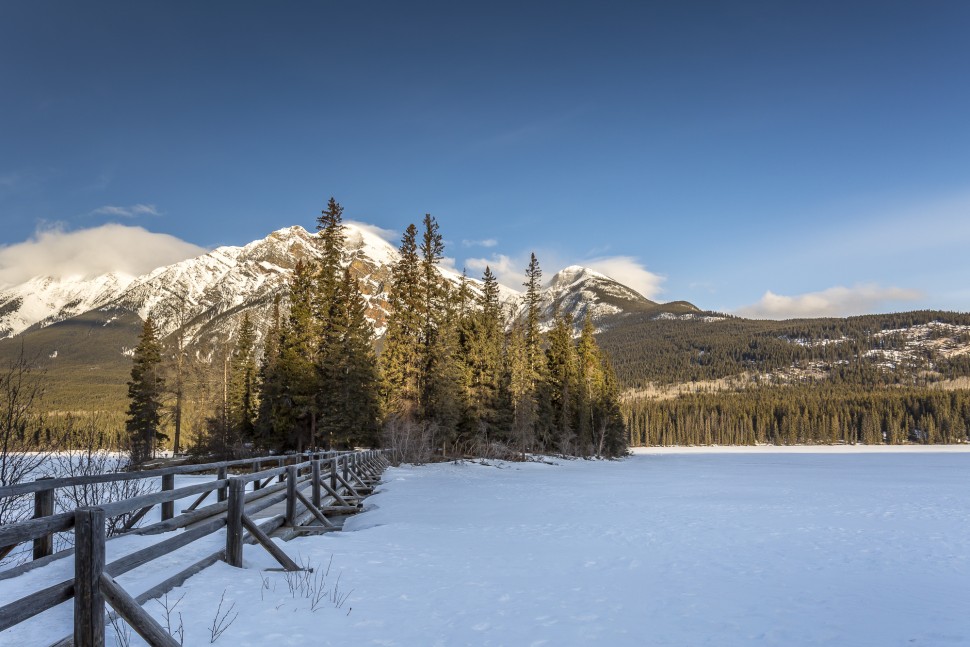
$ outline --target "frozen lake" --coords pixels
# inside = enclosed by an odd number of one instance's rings
[[[328,587],[340,574],[339,595],[350,594],[339,610],[326,603],[312,612],[307,598],[291,594],[282,574],[259,571],[275,565],[263,550],[247,545],[244,572],[219,563],[171,594],[181,601],[186,645],[209,644],[211,620],[223,591],[240,615],[215,644],[241,645],[718,645],[970,645],[970,452],[669,451],[643,452],[619,462],[559,461],[555,464],[447,464],[389,469],[380,492],[368,500],[368,511],[348,521],[345,532],[295,540],[283,545],[290,555],[323,567],[333,558]],[[134,594],[147,587],[151,574],[136,571],[119,579]]]

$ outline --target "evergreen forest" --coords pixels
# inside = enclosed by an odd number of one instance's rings
[[[847,444],[956,443],[970,441],[970,353],[965,352],[970,339],[970,315],[950,312],[922,311],[856,317],[781,321],[754,321],[716,314],[703,320],[635,320],[600,334],[600,341],[613,358],[625,390],[623,409],[628,424],[630,445],[786,444]]]
[[[258,451],[281,451],[381,445],[397,449],[403,459],[416,460],[473,455],[513,457],[533,453],[612,457],[625,453],[628,435],[620,407],[620,386],[606,354],[600,349],[589,321],[576,337],[577,322],[559,312],[547,332],[540,329],[541,268],[534,254],[528,267],[524,305],[500,303],[498,282],[488,267],[477,285],[465,277],[452,283],[439,270],[445,248],[437,221],[430,215],[405,230],[389,288],[391,308],[379,354],[343,235],[342,208],[332,197],[317,223],[323,251],[319,262],[298,262],[287,294],[276,296],[263,348],[257,348],[254,324],[245,316],[232,346],[222,357],[222,394],[209,398],[213,408],[192,443],[193,452],[223,456]],[[150,438],[160,441],[158,408],[166,392],[169,403],[178,409],[181,389],[163,385],[152,367],[163,364],[150,320],[144,325],[129,384],[128,434],[140,458]],[[181,375],[167,359],[165,372],[169,382]],[[171,418],[181,421],[183,413],[176,411]]]

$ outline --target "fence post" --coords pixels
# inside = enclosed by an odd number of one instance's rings
[[[349,482],[349,475],[350,467],[349,469],[350,460],[350,456],[346,455],[342,457],[343,465],[343,480]]]
[[[171,519],[174,517],[174,501],[166,501],[161,504],[161,517],[163,521]],[[174,489],[175,481],[175,474],[166,474],[161,476],[161,487],[162,491],[170,491]]]
[[[287,493],[286,504],[286,524],[291,527],[295,527],[297,524],[296,513],[298,469],[295,465],[287,466],[286,475],[286,489]]]
[[[223,487],[218,489],[217,494],[217,501],[220,502],[225,501],[227,497],[227,487]],[[226,466],[218,468],[217,476],[217,480],[225,480],[228,475],[228,470]]]
[[[257,461],[253,462],[252,472],[255,473],[259,471],[261,466],[261,462]],[[253,480],[253,491],[260,489],[261,484],[259,480]]]
[[[284,467],[287,459],[283,457],[278,459],[277,463],[280,468]],[[278,482],[283,482],[285,478],[285,472],[281,472],[278,478]]]
[[[337,491],[337,481],[338,459],[335,457],[330,457],[330,476],[331,490]]]
[[[54,488],[35,492],[34,497],[34,519],[50,516],[54,514]],[[53,533],[51,533],[33,540],[33,559],[36,560],[49,555],[53,554]],[[36,480],[52,480],[52,477],[41,477]]]
[[[321,504],[320,468],[320,462],[319,458],[315,458],[311,464],[312,496],[311,501],[315,507],[320,508]]]
[[[242,558],[243,548],[243,517],[245,502],[245,488],[246,482],[240,478],[231,478],[229,484],[229,492],[227,522],[226,555],[226,560],[229,565],[242,568],[243,562]]]
[[[78,646],[91,647],[104,647],[104,615],[105,609],[104,598],[101,588],[101,579],[105,563],[105,517],[103,509],[87,507],[75,510],[75,568],[74,591],[74,644]]]

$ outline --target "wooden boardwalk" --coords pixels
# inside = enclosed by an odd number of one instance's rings
[[[31,592],[0,608],[0,632],[69,600],[74,599],[74,633],[55,645],[103,646],[107,604],[150,644],[174,647],[178,644],[140,606],[162,595],[219,560],[242,567],[243,545],[255,544],[272,554],[283,570],[302,570],[271,537],[287,539],[300,535],[338,531],[345,517],[360,511],[363,499],[372,492],[388,462],[382,450],[301,454],[284,457],[264,457],[196,466],[178,466],[140,472],[43,480],[0,488],[0,499],[33,494],[35,514],[32,520],[0,526],[0,557],[24,541],[33,543],[33,561],[0,572],[0,580],[12,578],[61,559],[74,558],[74,578]],[[174,552],[225,528],[225,547],[210,554],[136,597],[129,595],[113,578]],[[152,479],[161,477],[162,491],[55,514],[54,493],[58,488],[90,486],[107,482]],[[129,534],[165,536],[160,541],[105,563],[106,518],[131,515],[123,530]],[[175,489],[175,474],[215,474],[212,480]],[[53,534],[73,531],[75,548],[53,553]],[[140,528],[134,527],[154,506],[161,506],[161,521]],[[175,514],[175,502],[196,495],[194,502]],[[230,477],[230,470],[244,472]]]

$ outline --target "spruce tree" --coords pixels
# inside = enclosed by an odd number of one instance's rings
[[[420,342],[422,330],[420,286],[420,270],[416,239],[418,229],[411,223],[404,233],[399,251],[399,258],[394,267],[389,294],[389,313],[383,351],[380,358],[384,384],[384,398],[388,421],[393,424],[420,420],[421,363]]]
[[[542,273],[536,255],[532,252],[529,265],[526,271],[526,280],[522,285],[527,289],[524,297],[525,313],[525,337],[527,364],[531,373],[530,378],[535,385],[539,377],[541,357],[541,333],[539,327],[541,300],[541,279]]]
[[[321,429],[327,436],[328,446],[352,447],[356,445],[373,446],[379,444],[378,429],[380,406],[378,395],[380,383],[372,341],[372,330],[365,316],[366,305],[349,266],[344,269],[338,297],[343,306],[345,321],[339,343],[339,353],[334,357],[333,374],[340,379],[329,387],[333,390],[335,408],[328,422],[329,427]]]
[[[316,373],[316,407],[318,415],[317,427],[321,438],[331,439],[335,433],[339,439],[344,435],[341,425],[344,417],[342,391],[346,386],[343,382],[346,359],[343,354],[348,325],[348,295],[341,292],[344,274],[342,265],[344,245],[342,218],[343,208],[331,197],[327,207],[318,219],[318,227],[322,244],[322,254],[318,264],[316,280],[312,297],[318,347],[315,355]]]
[[[599,383],[601,379],[601,363],[600,352],[594,337],[594,329],[591,319],[586,317],[577,345],[577,374],[578,390],[576,402],[576,427],[577,443],[580,453],[587,455],[595,453],[593,436],[594,422],[593,404],[599,389]]]
[[[619,387],[615,372],[609,359],[606,355],[602,353],[600,367],[602,375],[602,383],[595,406],[595,439],[597,443],[596,456],[616,457],[623,455],[627,450],[627,433],[626,424],[621,411]]]
[[[255,425],[257,397],[256,334],[255,327],[247,311],[244,316],[231,358],[230,366],[228,408],[227,417],[234,437],[244,442],[253,442],[255,435]]]
[[[421,415],[438,435],[437,441],[452,442],[456,439],[457,425],[462,413],[461,393],[459,372],[455,364],[457,356],[457,301],[452,295],[437,266],[443,258],[444,245],[437,222],[430,214],[426,214],[423,222],[424,230],[418,250],[420,259],[419,285],[421,326],[420,405]]]
[[[578,371],[576,350],[572,338],[572,317],[566,313],[557,312],[548,335],[546,354],[547,363],[540,401],[545,404],[548,413],[540,416],[541,428],[547,431],[539,435],[544,439],[547,450],[555,446],[563,454],[576,454],[575,424],[579,393],[577,375]]]
[[[162,399],[164,384],[160,369],[161,359],[161,347],[152,318],[149,316],[144,322],[138,345],[134,350],[131,380],[127,382],[129,405],[127,412],[126,427],[131,449],[131,459],[134,464],[141,464],[150,458],[159,442],[168,438],[160,430]]]
[[[264,339],[263,355],[258,374],[259,392],[258,412],[255,427],[255,444],[261,448],[272,448],[277,438],[276,424],[282,405],[283,387],[278,366],[280,355],[280,339],[282,331],[281,308],[281,298],[278,293],[274,299],[269,328]]]
[[[497,280],[487,265],[483,277],[483,283],[477,309],[471,309],[463,319],[466,323],[463,329],[464,360],[467,366],[468,393],[470,416],[477,426],[480,443],[486,447],[494,441],[505,442],[509,440],[508,430],[511,424],[510,405],[508,401],[508,392],[503,379],[504,323]]]
[[[541,333],[539,327],[541,300],[541,270],[536,256],[532,252],[526,274],[526,280],[523,284],[526,290],[523,302],[525,309],[524,320],[518,321],[513,325],[508,338],[507,359],[513,415],[512,434],[521,451],[535,450],[536,435],[539,412],[538,389],[542,375]]]
[[[186,396],[187,382],[190,367],[189,355],[187,351],[188,329],[190,314],[187,304],[187,296],[184,290],[175,291],[173,301],[167,308],[166,318],[174,330],[163,345],[163,364],[167,369],[168,376],[166,381],[170,396],[172,396],[170,410],[174,435],[173,454],[178,454],[183,450],[182,435],[182,427]]]
[[[280,350],[276,368],[278,374],[280,393],[280,406],[273,424],[281,448],[302,450],[315,444],[317,412],[317,380],[316,357],[318,350],[317,328],[313,316],[313,292],[315,273],[312,265],[299,261],[296,266],[290,288],[290,309],[280,336]]]
[[[537,405],[534,380],[528,362],[525,326],[523,322],[515,320],[508,332],[505,348],[505,371],[511,408],[510,436],[513,443],[520,452],[524,453],[535,449],[535,425],[537,417]]]
[[[322,253],[318,266],[316,304],[319,316],[326,317],[326,309],[337,300],[337,295],[342,277],[342,259],[345,243],[342,220],[343,207],[331,197],[326,208],[318,218],[317,226],[322,244]]]

